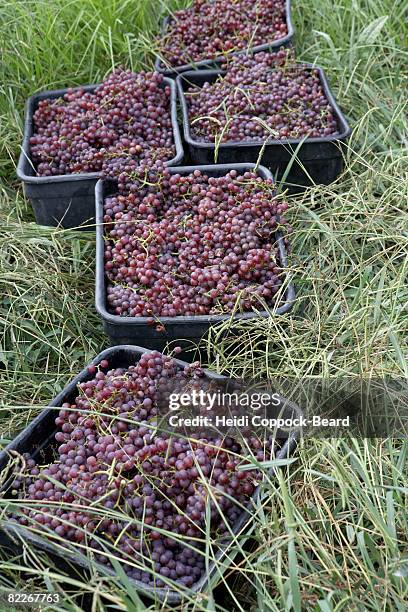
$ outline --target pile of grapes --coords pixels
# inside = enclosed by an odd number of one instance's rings
[[[253,56],[237,56],[229,60],[225,76],[221,76],[213,83],[204,83],[203,87],[191,86],[185,93],[187,102],[192,136],[201,142],[264,141],[268,139],[297,139],[319,137],[338,134],[338,128],[333,110],[324,92],[318,70],[300,65],[293,64],[291,60],[279,65],[282,56],[280,51],[278,56],[268,53],[260,53]]]
[[[289,205],[274,196],[272,181],[263,179],[250,171],[241,175],[234,170],[219,178],[209,177],[198,169],[186,176],[171,174],[168,169],[156,164],[155,170],[149,172],[147,166],[133,171],[131,181],[123,167],[119,179],[121,194],[107,198],[104,204],[105,242],[105,272],[107,280],[107,306],[113,314],[131,317],[174,317],[180,315],[200,315],[230,313],[237,304],[241,310],[246,311],[274,304],[276,295],[282,284],[282,274],[276,242],[276,229],[286,223],[283,214]],[[140,181],[134,180],[138,173]]]
[[[85,545],[94,550],[98,561],[110,567],[110,561],[102,551],[110,549],[123,560],[124,569],[130,577],[158,587],[163,586],[167,578],[190,588],[204,572],[204,544],[206,529],[206,517],[210,517],[212,533],[222,540],[228,539],[228,525],[233,526],[247,506],[261,475],[255,470],[239,470],[237,466],[247,462],[248,448],[257,460],[262,461],[274,451],[271,439],[264,443],[253,437],[247,439],[245,453],[239,443],[230,437],[222,439],[184,438],[156,431],[159,395],[169,384],[191,384],[204,378],[204,373],[197,362],[181,369],[174,358],[155,352],[144,353],[138,362],[126,368],[110,369],[108,361],[104,360],[97,366],[90,366],[88,380],[79,384],[79,394],[73,402],[63,404],[56,420],[57,430],[54,438],[58,444],[53,461],[44,465],[37,463],[28,455],[24,455],[24,466],[11,486],[15,498],[35,503],[21,504],[22,514],[13,516],[19,523],[56,534],[65,540]]]
[[[136,73],[119,68],[110,74],[92,93],[81,90],[69,90],[62,98],[41,100],[34,114],[34,132],[30,140],[31,157],[39,176],[48,176],[108,171],[118,158],[138,161],[149,158],[167,161],[176,155],[171,117],[170,86],[163,86],[163,76],[157,73]]]
[[[158,40],[160,54],[167,64],[175,67],[206,59],[211,59],[246,48],[272,42],[286,36],[288,32],[286,21],[285,0],[236,0],[232,2],[228,0],[194,0],[191,7],[174,13],[164,36]]]

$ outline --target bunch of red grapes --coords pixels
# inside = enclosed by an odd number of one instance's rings
[[[286,17],[285,0],[236,0],[232,2],[228,0],[194,0],[191,7],[177,11],[173,14],[164,36],[159,39],[159,51],[166,64],[175,67],[207,59],[211,59],[250,47],[273,42],[286,36],[288,32]]]
[[[139,181],[135,180],[137,170],[133,170],[132,181],[125,171],[119,175],[119,185],[123,193],[106,199],[104,206],[105,240],[105,266],[108,308],[113,314],[130,317],[175,317],[181,315],[201,315],[231,313],[237,304],[242,311],[251,311],[255,307],[262,309],[275,303],[277,294],[282,285],[282,274],[279,251],[276,241],[276,230],[287,223],[283,215],[289,205],[274,196],[272,180],[266,180],[251,171],[240,174],[234,170],[218,178],[210,177],[198,169],[188,175],[172,174],[165,167],[156,165],[154,171],[145,166],[143,178],[139,167]]]
[[[138,362],[126,368],[111,368],[105,359],[97,366],[90,366],[87,380],[79,384],[79,395],[70,403],[63,404],[55,422],[57,427],[55,455],[52,461],[44,465],[25,454],[25,466],[12,484],[13,493],[19,500],[35,502],[28,505],[21,504],[22,514],[14,516],[23,526],[30,526],[72,542],[85,545],[94,550],[98,561],[110,566],[108,556],[102,553],[111,547],[122,560],[125,570],[130,577],[158,587],[163,587],[168,579],[190,588],[204,573],[204,546],[207,519],[211,520],[211,533],[225,541],[230,528],[247,508],[261,474],[256,470],[239,470],[249,450],[258,461],[269,458],[274,449],[271,440],[263,442],[253,437],[247,439],[245,453],[241,444],[232,438],[185,438],[156,431],[159,395],[168,385],[189,384],[205,379],[198,362],[181,369],[175,359],[156,352],[143,353]]]
[[[213,83],[206,82],[202,87],[192,86],[187,89],[186,94],[191,132],[194,139],[203,142],[261,141],[310,138],[332,136],[338,134],[338,128],[334,111],[327,98],[317,69],[294,64],[289,53],[281,51],[277,54],[261,52],[252,56],[248,55],[235,56],[228,62],[225,76],[221,76]]]
[[[176,153],[171,116],[170,87],[165,85],[161,73],[136,73],[120,68],[110,74],[94,91],[70,90],[62,97],[40,101],[33,117],[35,131],[30,139],[30,151],[38,176],[48,176],[109,171],[120,161],[126,160],[136,162],[148,158],[169,161]]]

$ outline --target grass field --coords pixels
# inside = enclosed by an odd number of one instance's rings
[[[353,127],[345,174],[331,187],[316,187],[293,199],[288,217],[294,228],[291,261],[298,297],[296,309],[281,318],[241,323],[237,338],[219,341],[222,327],[212,333],[209,367],[236,375],[256,375],[407,376],[407,204],[408,188],[407,119],[408,11],[405,3],[397,0],[344,0],[339,5],[317,0],[292,0],[298,57],[326,68],[334,94]],[[14,173],[22,135],[23,108],[26,97],[35,91],[98,81],[118,63],[137,69],[153,64],[151,39],[167,9],[183,3],[145,0],[2,0],[0,14],[0,444],[5,445],[88,361],[109,344],[93,307],[94,235],[37,226]],[[408,610],[408,445],[406,440],[308,440],[297,451],[297,462],[283,469],[277,481],[268,480],[255,519],[253,548],[234,560],[219,587],[190,602],[195,610],[281,611]],[[161,604],[141,601],[124,577],[72,576],[50,564],[45,555],[26,546],[24,557],[0,559],[0,593],[15,588],[31,591],[56,591],[61,601],[49,610],[159,610]]]

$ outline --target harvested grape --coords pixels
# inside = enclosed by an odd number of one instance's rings
[[[229,54],[246,48],[268,43],[272,43],[285,37],[288,32],[286,20],[286,5],[285,0],[236,0],[232,2],[228,0],[194,0],[191,7],[174,12],[164,35],[158,41],[159,53],[168,65],[175,67],[207,59],[212,59]]]
[[[96,560],[112,568],[107,550],[122,560],[124,569],[130,577],[156,587],[163,587],[168,579],[190,588],[205,572],[205,545],[206,523],[210,519],[211,531],[217,542],[228,537],[229,529],[244,512],[261,476],[257,469],[241,471],[238,467],[247,461],[249,451],[259,462],[271,457],[274,445],[270,437],[262,443],[258,438],[247,437],[245,445],[230,437],[218,438],[180,437],[156,430],[159,398],[167,384],[190,385],[204,379],[205,374],[197,362],[182,368],[173,358],[154,351],[143,354],[133,366],[112,368],[106,359],[88,369],[87,379],[79,384],[77,397],[63,404],[55,420],[56,427],[54,453],[50,460],[44,462],[40,451],[34,460],[29,454],[23,456],[24,462],[12,485],[14,497],[20,501],[21,513],[13,516],[21,525],[29,526],[65,541],[85,545],[94,551]]]
[[[33,116],[34,132],[30,140],[31,157],[39,176],[48,176],[109,171],[116,163],[118,157],[137,163],[147,158],[168,161],[176,155],[171,117],[170,86],[163,86],[163,76],[158,73],[144,72],[136,73],[120,68],[114,71],[92,92],[82,90],[69,90],[62,98],[41,100]]]
[[[335,114],[325,94],[318,70],[305,66],[293,64],[289,56],[282,66],[278,66],[280,57],[274,54],[261,52],[252,56],[245,55],[233,57],[228,64],[225,76],[221,76],[213,83],[204,83],[202,87],[190,86],[185,93],[188,109],[191,134],[196,141],[213,143],[242,142],[311,138],[338,135],[338,129]]]
[[[279,251],[276,241],[276,229],[286,223],[284,214],[289,204],[275,197],[271,180],[266,180],[251,172],[240,174],[234,170],[218,178],[210,177],[198,169],[186,176],[170,173],[168,169],[156,165],[156,174],[146,168],[148,178],[141,177],[139,182],[129,182],[125,171],[119,175],[119,185],[123,193],[106,199],[104,204],[105,242],[105,270],[107,281],[107,305],[112,314],[129,317],[175,317],[181,315],[203,315],[232,312],[236,305],[243,311],[251,311],[255,306],[259,309],[272,305],[283,282]]]

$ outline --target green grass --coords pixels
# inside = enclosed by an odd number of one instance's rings
[[[292,0],[299,59],[315,62],[326,69],[333,91],[354,128],[344,175],[331,187],[316,187],[291,200],[290,220],[294,228],[290,264],[299,297],[294,311],[280,318],[240,323],[238,336],[223,337],[226,325],[212,332],[209,367],[236,375],[389,375],[407,377],[407,241],[408,156],[407,151],[407,10],[404,2],[388,0],[346,0],[340,5],[314,0]],[[91,234],[37,227],[14,173],[21,140],[24,100],[37,90],[98,81],[118,63],[138,69],[152,64],[151,40],[168,3],[173,8],[183,3],[145,0],[11,0],[2,1],[0,11],[0,445],[15,435],[108,341],[93,307],[94,239]],[[343,610],[406,610],[408,605],[408,501],[407,441],[309,440],[299,447],[296,463],[283,468],[278,480],[266,480],[263,496],[254,514],[253,545],[236,556],[217,589],[194,599],[194,610],[313,610],[324,612]],[[93,573],[88,578],[56,568],[45,554],[25,545],[24,556],[13,558],[2,552],[0,589],[51,590],[60,593],[61,603],[52,610],[160,610],[160,603],[141,603],[122,574],[113,579]]]

